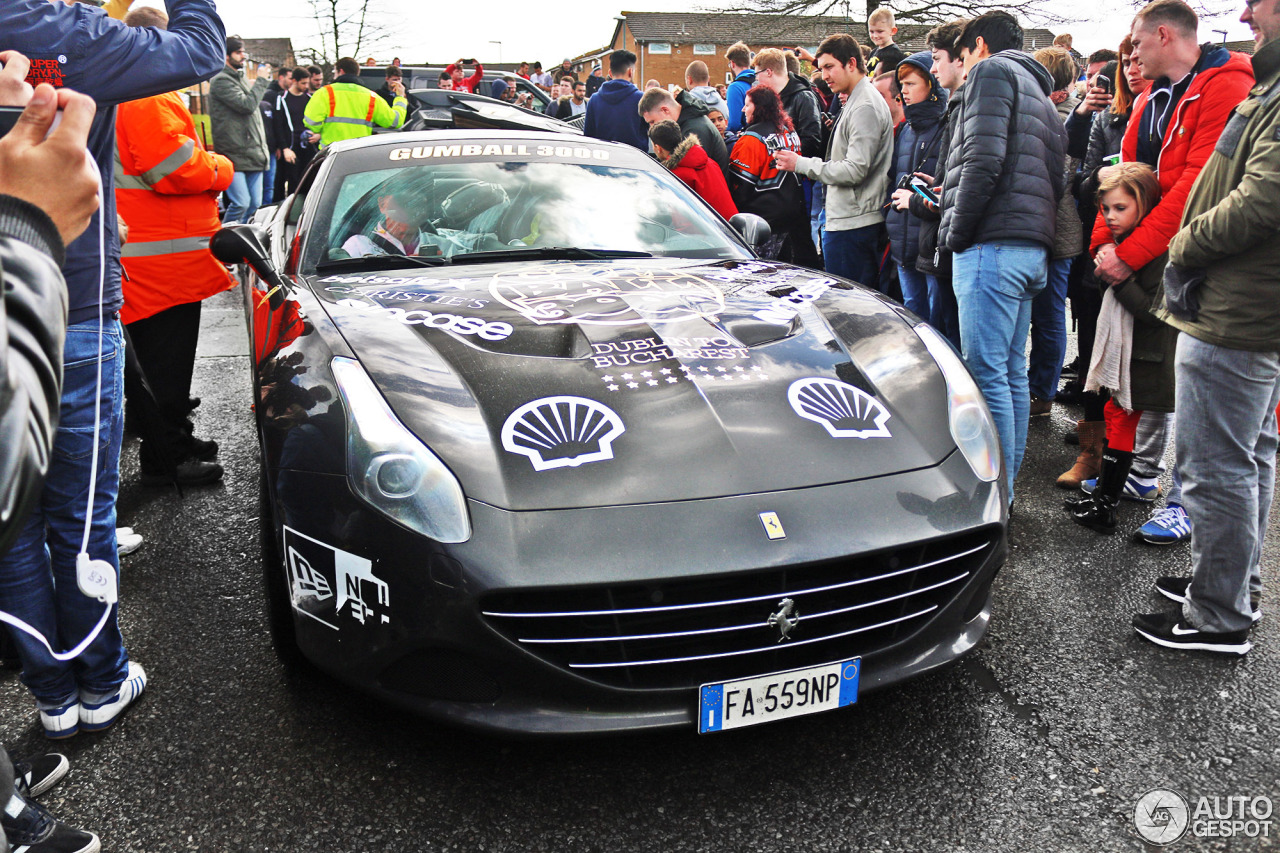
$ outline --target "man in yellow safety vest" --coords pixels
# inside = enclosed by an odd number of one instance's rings
[[[390,106],[377,93],[358,82],[360,66],[353,58],[345,57],[337,60],[336,69],[339,75],[332,83],[321,88],[313,94],[304,112],[304,124],[322,149],[336,141],[366,137],[372,134],[374,125],[395,128],[402,126],[406,120],[408,104],[403,83],[396,81],[387,81],[396,98]]]

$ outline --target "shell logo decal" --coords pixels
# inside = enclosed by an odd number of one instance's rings
[[[507,451],[529,457],[535,471],[539,472],[562,467],[577,467],[584,464],[613,459],[612,442],[626,430],[622,420],[610,407],[596,401],[576,396],[555,396],[540,399],[524,404],[511,413],[504,423],[501,432],[501,444]]]
[[[824,378],[805,378],[792,383],[788,391],[788,401],[798,416],[822,425],[832,437],[865,439],[877,437],[892,437],[885,424],[891,416],[888,410],[875,398],[858,388],[836,380]]]

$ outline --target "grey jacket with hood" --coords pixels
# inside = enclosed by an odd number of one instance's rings
[[[1058,205],[1065,188],[1064,162],[1067,137],[1062,121],[1048,96],[1053,87],[1049,72],[1029,55],[1011,50],[998,53],[974,67],[956,96],[959,106],[950,113],[948,158],[943,191],[939,243],[956,253],[980,243],[1026,240],[1053,249]]]

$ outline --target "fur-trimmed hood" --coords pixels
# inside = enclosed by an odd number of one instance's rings
[[[693,148],[701,148],[698,138],[693,134],[688,134],[671,154],[670,158],[664,164],[668,169],[673,170],[680,165]],[[701,164],[692,161],[684,165],[695,169],[705,165],[706,155],[704,150]],[[698,159],[695,154],[694,160]]]

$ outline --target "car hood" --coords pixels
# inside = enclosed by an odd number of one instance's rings
[[[945,381],[934,361],[898,310],[877,294],[820,273],[771,262],[645,259],[590,263],[555,261],[368,273],[319,274],[307,280],[350,347],[404,424],[452,468],[469,498],[512,510],[570,508],[721,497],[859,480],[937,465],[951,452]]]

